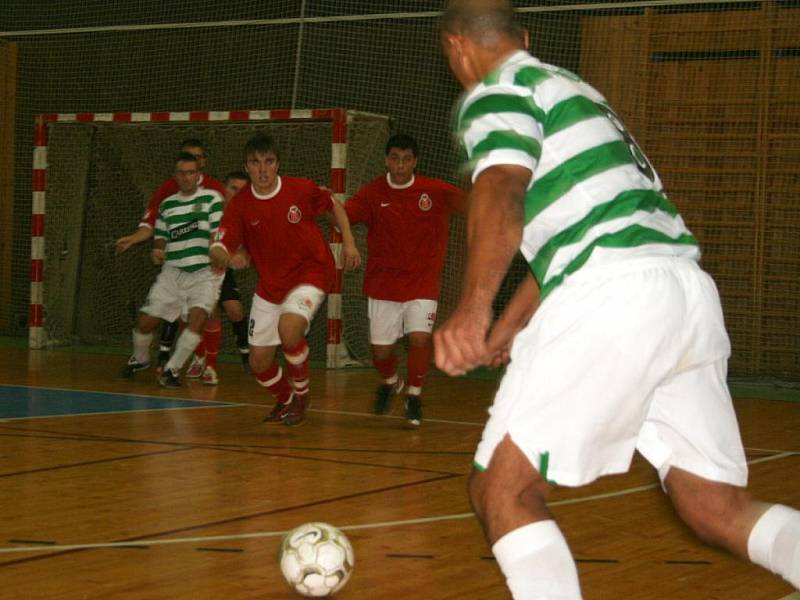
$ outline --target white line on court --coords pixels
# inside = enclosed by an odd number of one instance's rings
[[[276,537],[286,535],[287,530],[243,534],[162,539],[141,539],[124,542],[117,542],[86,544],[29,546],[10,548],[0,548],[0,554],[47,552],[62,552],[66,551],[111,548],[124,548],[134,546],[149,546],[179,544],[205,543],[217,541],[227,541]],[[459,520],[474,518],[474,512],[447,515],[355,525],[338,526],[342,531],[351,531]],[[549,506],[564,506],[618,497],[658,488],[660,484],[649,484],[606,493],[548,503]],[[751,460],[747,464],[756,464],[797,455],[797,452],[783,452],[777,455]],[[800,600],[800,596],[791,595],[779,600]]]
[[[0,423],[15,421],[78,417],[90,417],[98,415],[121,415],[142,413],[155,412],[165,412],[195,410],[201,409],[205,410],[209,408],[235,408],[236,404],[220,404],[215,406],[200,406],[182,407],[156,408],[129,410],[108,411],[77,413],[31,416],[0,418]]]
[[[790,594],[779,599],[780,600],[800,600],[800,592],[797,592]]]

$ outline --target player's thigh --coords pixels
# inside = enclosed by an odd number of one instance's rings
[[[485,468],[490,464],[494,449],[507,434],[524,453],[535,469],[549,480],[571,486],[584,485],[602,475],[627,471],[630,464],[642,424],[646,417],[653,391],[679,360],[682,349],[673,339],[673,332],[680,330],[683,316],[680,286],[668,270],[642,269],[638,264],[618,272],[612,270],[576,279],[553,292],[514,341],[510,362],[497,393],[475,459],[477,466]]]
[[[403,303],[377,299],[373,298],[368,298],[368,312],[370,332],[370,344],[378,346],[391,346],[399,338],[403,336]]]
[[[417,299],[403,303],[403,332],[410,335],[412,332],[431,333],[435,324],[438,302],[430,299]]]
[[[671,468],[675,467],[704,479],[740,487],[746,486],[748,469],[736,417],[726,381],[727,359],[722,359],[673,375],[655,390],[648,414],[637,441],[637,449],[658,471],[663,482]]]
[[[248,332],[248,341],[252,352],[253,348],[262,347],[276,347],[280,344],[280,340],[278,332],[278,323],[281,313],[281,306],[267,301],[256,294],[254,294],[250,312],[250,316]]]
[[[196,307],[206,312],[207,316],[212,314],[218,302],[223,275],[215,273],[209,268],[205,268],[194,272],[185,273],[181,280],[182,295],[185,300],[186,307],[189,312]]]
[[[319,308],[325,300],[326,294],[324,291],[314,286],[305,284],[293,288],[287,295],[280,307],[281,315],[290,315],[301,318],[306,323],[302,327],[302,331],[301,336],[307,334],[310,324]],[[298,319],[292,318],[282,321],[287,324],[284,329],[286,334],[296,334],[296,328],[300,322]]]
[[[234,271],[231,268],[225,271],[220,290],[219,300],[224,306],[229,302],[236,302],[241,303],[241,296],[240,292]]]
[[[180,317],[183,304],[179,282],[180,271],[165,264],[151,287],[146,300],[141,309],[142,313],[170,322],[174,321]]]
[[[240,321],[244,318],[244,309],[242,303],[238,300],[227,300],[225,301],[221,300],[222,307],[227,317],[232,323],[236,323]]]

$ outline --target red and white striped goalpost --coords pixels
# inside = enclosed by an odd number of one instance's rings
[[[255,122],[260,121],[313,121],[330,122],[332,126],[331,153],[331,187],[337,200],[345,202],[348,124],[355,114],[366,114],[339,108],[322,109],[288,109],[232,111],[76,113],[44,113],[36,117],[34,139],[31,250],[31,284],[29,346],[32,350],[45,346],[43,293],[45,249],[45,231],[48,124],[56,122],[161,123]],[[327,328],[327,366],[331,368],[342,366],[349,358],[342,340],[342,285],[343,281],[342,238],[338,230],[331,228],[330,245],[336,262],[336,277],[333,289],[328,295]]]

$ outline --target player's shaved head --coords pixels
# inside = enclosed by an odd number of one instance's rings
[[[450,0],[440,22],[440,28],[443,33],[468,37],[483,46],[496,46],[500,41],[510,39],[520,43],[524,43],[525,31],[517,22],[512,4],[506,0]]]

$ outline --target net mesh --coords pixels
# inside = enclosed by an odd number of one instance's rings
[[[53,123],[49,126],[46,249],[45,272],[45,329],[49,345],[77,343],[110,347],[129,347],[132,326],[159,269],[148,260],[151,243],[140,244],[117,256],[113,241],[136,229],[150,195],[169,174],[182,139],[199,138],[206,146],[209,164],[220,180],[229,172],[242,169],[244,143],[257,131],[272,135],[281,151],[281,174],[306,177],[321,185],[330,186],[332,124],[328,122],[270,122],[239,124],[234,123],[194,125],[168,124]],[[389,132],[387,118],[356,118],[348,126],[349,193],[382,169],[381,155]],[[327,305],[322,306],[310,329],[309,342],[314,360],[326,359],[327,328],[325,320]],[[358,301],[359,291],[354,288],[346,305],[351,322],[349,332],[353,338],[366,334],[366,313],[350,306]],[[236,273],[246,315],[256,283],[256,273],[249,269]],[[224,351],[235,351],[232,336],[225,336]]]
[[[585,4],[530,1],[515,2],[522,22],[531,32],[531,49],[540,59],[574,70],[604,92],[655,165],[671,197],[704,247],[704,265],[718,281],[733,345],[731,372],[735,377],[800,382],[800,259],[796,202],[800,180],[800,8],[795,0],[754,2],[627,2]],[[0,309],[0,334],[25,335],[29,299],[30,157],[34,114],[41,112],[95,112],[338,106],[389,115],[396,129],[417,136],[422,152],[419,169],[424,174],[456,182],[458,159],[449,134],[450,111],[460,92],[439,53],[436,16],[441,0],[422,0],[400,4],[386,0],[279,0],[267,3],[239,0],[223,3],[170,2],[86,3],[70,0],[48,5],[11,0],[0,3],[0,39],[16,47],[16,119],[13,172],[13,202],[0,202],[0,233],[6,247],[11,239],[11,259],[0,266],[0,289],[10,290]],[[458,276],[463,258],[456,247],[447,257],[441,314],[445,316],[458,292]]]

